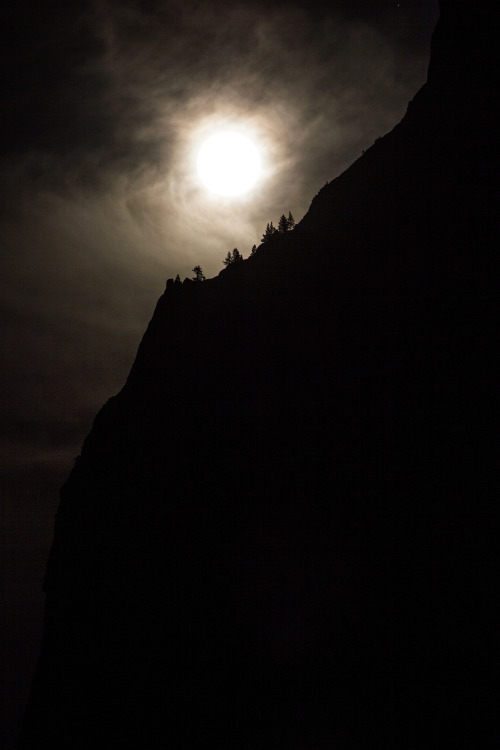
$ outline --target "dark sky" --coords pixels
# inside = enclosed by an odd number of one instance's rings
[[[1,583],[7,633],[0,642],[7,697],[4,737],[11,737],[26,695],[41,632],[43,567],[51,537],[58,489],[68,473],[99,407],[123,385],[141,337],[168,276],[190,275],[194,264],[201,264],[207,276],[217,275],[227,251],[237,246],[245,258],[271,219],[276,224],[281,213],[291,210],[298,221],[323,183],[334,178],[401,119],[410,100],[425,80],[432,31],[438,16],[438,0],[390,2],[218,0],[99,0],[77,3],[47,0],[3,5],[2,18],[0,189],[0,272],[2,324],[1,410],[2,548],[6,554]],[[262,152],[266,172],[254,190],[239,199],[216,199],[199,184],[193,159],[204,133],[230,126],[249,132]]]

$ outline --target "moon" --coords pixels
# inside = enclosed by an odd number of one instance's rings
[[[201,181],[210,191],[218,195],[229,197],[236,196],[246,192],[255,184],[259,176],[261,168],[261,161],[259,151],[250,139],[238,132],[225,131],[211,136],[205,141],[198,152],[197,163],[197,170]]]

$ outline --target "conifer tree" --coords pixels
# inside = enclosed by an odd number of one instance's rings
[[[278,230],[280,233],[284,233],[294,228],[295,224],[294,218],[291,212],[289,210],[288,219],[283,213],[279,219]]]
[[[175,278],[175,283],[180,283],[181,281],[180,276],[178,273]]]
[[[278,230],[280,233],[284,233],[288,231],[289,226],[288,225],[288,220],[284,214],[282,214],[279,220],[278,226]]]
[[[195,274],[195,277],[193,277],[193,281],[202,281],[206,278],[204,274],[200,265],[196,265],[192,270]]]
[[[271,222],[267,224],[266,229],[263,235],[262,240],[264,243],[269,241],[277,231],[272,222]]]
[[[251,249],[251,255],[254,255],[256,253],[257,249],[256,245],[254,244]]]
[[[229,250],[226,257],[223,261],[223,265],[227,266],[240,261],[243,260],[243,256],[240,253],[237,248],[233,248],[232,254]]]

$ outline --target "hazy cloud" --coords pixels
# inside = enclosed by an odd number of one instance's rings
[[[208,276],[216,274],[227,251],[237,246],[245,257],[260,238],[267,222],[290,210],[299,221],[317,190],[349,165],[367,147],[401,118],[408,100],[425,80],[430,35],[437,11],[436,3],[378,4],[377,15],[366,9],[366,3],[293,3],[168,1],[98,0],[76,7],[54,0],[43,5],[27,2],[7,11],[6,49],[12,73],[2,73],[2,105],[6,130],[0,165],[1,287],[6,332],[11,336],[10,369],[2,376],[7,393],[23,392],[23,398],[5,400],[8,418],[15,410],[28,418],[39,398],[47,403],[43,418],[69,408],[95,409],[122,385],[143,331],[167,276],[190,275],[193,265],[200,262]],[[206,134],[228,125],[249,133],[263,152],[264,175],[252,191],[237,200],[215,198],[200,185],[195,168],[196,151]]]

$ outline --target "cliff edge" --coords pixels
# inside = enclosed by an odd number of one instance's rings
[[[428,81],[410,104],[402,122],[320,192],[296,229],[262,246],[249,259],[203,283],[169,284],[159,301],[124,389],[101,409],[62,493],[45,583],[47,601],[43,647],[18,748],[87,749],[237,747],[243,749],[401,747],[485,745],[490,668],[477,647],[487,636],[488,571],[493,541],[486,514],[493,500],[495,349],[496,230],[493,204],[494,98],[488,74],[497,52],[488,5],[444,2],[433,39]]]

